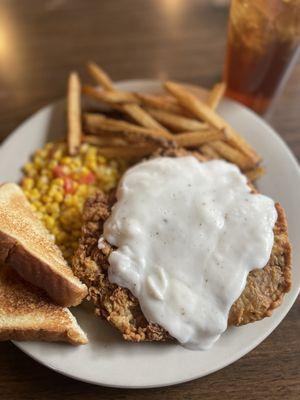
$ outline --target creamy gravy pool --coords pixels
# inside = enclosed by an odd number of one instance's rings
[[[117,201],[104,227],[104,238],[119,249],[112,252],[109,258],[109,277],[110,281],[128,289],[138,298],[142,310],[147,320],[157,323],[163,327],[184,346],[195,349],[209,349],[226,329],[229,310],[244,289],[248,273],[255,268],[263,268],[269,260],[274,240],[273,230],[277,215],[273,200],[260,194],[251,194],[245,177],[234,164],[219,160],[202,163],[192,156],[177,158],[162,157],[143,162],[131,168],[124,174],[117,191]]]

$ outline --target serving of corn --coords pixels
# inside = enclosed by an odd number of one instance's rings
[[[47,143],[44,148],[37,150],[33,156],[32,161],[26,164],[23,169],[24,176],[21,183],[22,188],[33,208],[48,229],[54,236],[57,244],[61,249],[65,258],[70,261],[77,246],[81,231],[83,206],[87,198],[96,190],[107,192],[116,186],[123,166],[113,160],[108,160],[98,153],[97,147],[87,144],[82,144],[77,156],[68,156],[66,143]]]

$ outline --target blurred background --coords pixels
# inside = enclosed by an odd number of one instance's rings
[[[28,0],[24,1],[12,0],[1,0],[0,5],[0,96],[1,104],[0,115],[1,129],[0,138],[2,139],[8,134],[25,118],[43,106],[65,94],[68,73],[74,69],[85,75],[84,68],[87,60],[94,60],[110,73],[114,80],[138,78],[169,78],[209,86],[221,79],[226,45],[226,37],[229,8],[227,0],[63,0]],[[283,93],[274,107],[270,122],[286,139],[296,154],[300,154],[300,145],[297,139],[296,127],[299,122],[299,115],[297,104],[300,100],[300,64],[297,63]]]

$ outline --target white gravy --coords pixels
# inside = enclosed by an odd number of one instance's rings
[[[202,163],[192,156],[177,158],[160,157],[143,162],[131,168],[124,174],[117,191],[117,201],[104,227],[104,238],[112,245],[118,247],[109,257],[109,277],[110,281],[128,289],[138,298],[142,310],[147,320],[161,325],[184,346],[195,349],[209,349],[227,327],[227,321],[230,308],[243,291],[249,271],[255,268],[263,268],[268,261],[274,241],[273,228],[277,218],[277,214],[273,200],[260,194],[251,194],[245,177],[234,164],[219,160]]]

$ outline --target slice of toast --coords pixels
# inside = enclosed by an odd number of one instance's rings
[[[0,263],[4,263],[11,266],[27,281],[45,290],[51,298],[58,304],[62,306],[73,306],[80,303],[87,293],[87,289],[73,273],[64,259],[61,252],[54,242],[53,238],[35,214],[20,187],[13,183],[7,183],[0,186]]]
[[[0,265],[0,340],[18,340],[22,341],[26,340],[57,341],[64,341],[75,345],[87,343],[87,338],[85,334],[79,326],[75,318],[68,309],[57,305],[53,304],[44,291],[23,280],[9,265]]]

